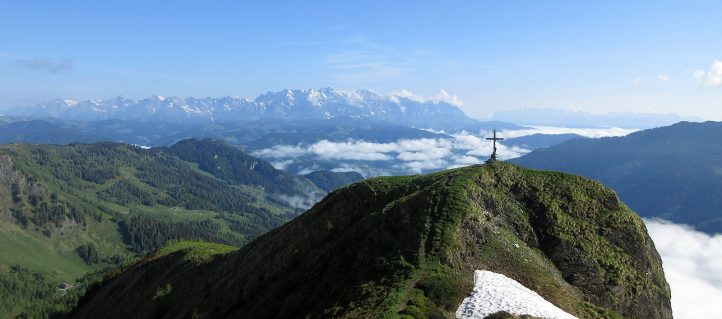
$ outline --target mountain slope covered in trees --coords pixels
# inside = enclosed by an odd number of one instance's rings
[[[260,159],[246,154],[222,141],[207,139],[203,140],[189,139],[177,143],[165,150],[170,153],[186,161],[198,164],[201,170],[208,172],[217,177],[235,184],[243,184],[259,187],[272,194],[276,193],[290,195],[306,195],[318,191],[310,181],[306,179],[275,168],[270,164]]]
[[[72,318],[149,318],[166,317],[221,318],[238,317],[261,318],[452,318],[459,304],[472,290],[474,269],[490,270],[513,278],[568,312],[585,318],[671,318],[670,291],[663,274],[660,259],[642,221],[619,200],[614,192],[598,183],[581,177],[559,173],[534,171],[503,163],[467,167],[428,175],[372,178],[335,191],[304,214],[233,252],[193,243],[172,246],[130,266],[93,288],[73,314]]]
[[[50,312],[61,311],[76,299],[82,283],[91,279],[87,275],[159,248],[173,240],[194,239],[240,246],[297,215],[301,211],[291,207],[286,198],[298,197],[313,203],[308,194],[323,195],[322,191],[306,179],[273,169],[269,164],[216,141],[185,141],[175,147],[147,149],[119,143],[75,144],[65,146],[14,144],[0,146],[0,274],[0,295],[14,297],[0,305],[0,318],[24,314],[33,317],[47,317]],[[72,287],[62,292],[56,286],[66,282]]]

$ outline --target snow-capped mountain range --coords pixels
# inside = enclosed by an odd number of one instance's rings
[[[394,94],[382,95],[366,90],[342,90],[330,88],[321,89],[289,90],[265,93],[254,100],[235,97],[215,98],[211,97],[199,98],[191,97],[183,98],[154,96],[139,100],[134,100],[120,97],[106,100],[85,100],[81,101],[57,99],[31,107],[13,109],[9,115],[39,117],[51,117],[69,120],[90,121],[117,119],[151,122],[165,122],[183,124],[218,122],[244,122],[262,119],[283,119],[290,120],[324,118],[331,118],[339,116],[380,120],[418,127],[441,129],[471,125],[477,123],[456,106],[455,99],[424,99],[404,91]]]

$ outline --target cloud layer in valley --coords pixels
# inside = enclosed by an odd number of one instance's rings
[[[481,132],[477,135],[465,132],[451,134],[445,133],[449,138],[404,139],[387,143],[380,143],[361,140],[351,140],[340,142],[321,140],[311,144],[287,145],[278,145],[268,148],[252,151],[253,155],[269,160],[278,169],[294,170],[293,164],[318,160],[335,162],[339,165],[331,169],[335,171],[355,171],[367,176],[398,174],[415,174],[483,163],[492,152],[492,144],[484,138],[490,132]],[[567,128],[539,126],[528,129],[502,132],[502,137],[511,138],[539,133],[546,134],[574,133],[587,137],[621,136],[637,131],[633,129],[611,128]],[[530,152],[530,150],[501,144],[497,144],[499,159],[504,160],[515,158]],[[300,174],[305,174],[322,168],[302,166],[294,168]],[[444,132],[429,130],[438,133]]]
[[[358,140],[341,142],[333,142],[326,140],[322,140],[309,145],[279,145],[253,152],[254,156],[275,159],[275,163],[281,164],[285,167],[289,164],[288,159],[293,158],[310,157],[325,160],[348,161],[371,161],[388,162],[392,168],[408,173],[419,173],[427,171],[444,169],[483,163],[492,151],[492,145],[483,138],[466,133],[453,134],[451,138],[400,140],[388,143],[377,143]],[[530,151],[521,148],[498,145],[498,154],[501,159],[508,159],[520,156]]]
[[[529,129],[502,131],[502,137],[511,138],[535,134],[562,134],[571,133],[580,135],[585,137],[592,138],[609,137],[624,136],[639,130],[636,129],[630,129],[614,127],[606,128],[569,128],[563,127],[541,126],[530,126],[533,127]]]
[[[672,305],[675,318],[681,319],[690,318],[707,318],[722,314],[722,262],[722,233],[712,236],[696,231],[689,227],[672,223],[662,220],[645,220],[649,232],[662,259],[666,277],[672,289]]]

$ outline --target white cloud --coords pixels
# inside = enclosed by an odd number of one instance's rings
[[[458,134],[453,134],[451,138],[424,139],[405,139],[387,143],[378,143],[359,140],[351,140],[343,142],[333,142],[326,140],[322,140],[309,145],[277,145],[273,147],[252,152],[254,156],[277,159],[272,163],[278,167],[285,167],[293,163],[295,159],[300,158],[338,161],[347,166],[338,168],[346,170],[351,166],[366,176],[387,174],[387,171],[363,165],[357,162],[386,162],[385,167],[397,169],[401,173],[419,173],[481,163],[488,158],[492,151],[492,144],[482,137],[463,132]],[[503,160],[514,158],[526,154],[529,150],[497,144],[498,157]],[[304,173],[312,171],[314,168],[302,169]]]
[[[285,145],[275,145],[274,147],[268,148],[253,152],[254,156],[266,158],[279,158],[298,157],[303,155],[307,152],[303,147],[299,146]]]
[[[417,95],[405,89],[400,90],[402,91],[395,91],[390,93],[388,97],[395,98],[399,98],[397,97],[405,98],[417,102],[423,102],[427,101],[427,99],[423,97]],[[394,100],[398,102],[398,99]]]
[[[290,196],[282,194],[276,196],[278,199],[284,202],[290,206],[294,208],[309,209],[312,205],[321,200],[319,194],[313,193],[308,195],[308,197],[300,196]]]
[[[722,86],[722,60],[715,59],[714,63],[710,66],[710,70],[706,72],[702,70],[695,70],[693,77],[697,80],[698,84],[707,86],[712,87]]]
[[[705,75],[705,72],[702,70],[696,70],[693,75],[694,79],[697,80],[698,84],[701,84],[703,79]]]
[[[657,76],[657,79],[662,82],[668,82],[670,80],[670,76],[667,74],[661,74]]]
[[[502,131],[502,136],[506,138],[511,138],[535,134],[539,133],[542,134],[559,134],[572,133],[591,138],[607,137],[620,136],[624,136],[639,130],[636,129],[629,129],[613,127],[609,128],[569,128],[561,127],[539,126],[531,126],[532,129]]]
[[[320,169],[320,167],[319,166],[314,164],[312,167],[303,167],[296,173],[299,175],[306,175],[311,173]]]
[[[493,152],[493,146],[491,142],[482,137],[477,136],[464,132],[452,135],[455,141],[455,149],[465,151],[464,155],[469,156],[478,156],[486,159]],[[499,159],[506,160],[519,157],[531,151],[516,147],[508,147],[502,144],[497,144],[497,152]]]
[[[441,159],[430,159],[428,160],[424,160],[405,162],[400,165],[406,172],[415,173],[421,173],[425,171],[432,170],[439,170],[444,169],[449,167],[449,163],[445,160]]]
[[[450,150],[443,148],[434,148],[428,150],[411,152],[407,151],[400,152],[397,158],[403,161],[416,161],[432,159],[438,159],[443,158],[450,155]]]
[[[453,158],[454,162],[454,164],[458,165],[463,166],[478,164],[482,163],[483,162],[480,158],[472,156],[464,155]]]
[[[331,169],[332,172],[338,172],[342,173],[349,172],[359,172],[355,168],[347,165],[342,165],[342,166],[335,168]]]
[[[460,107],[464,105],[463,101],[456,95],[449,94],[448,92],[442,89],[439,93],[434,96],[429,97],[425,97],[417,95],[405,89],[400,90],[402,91],[396,91],[392,92],[387,96],[390,100],[396,103],[400,103],[399,102],[398,98],[406,98],[413,101],[421,103],[429,102],[434,103],[438,103],[442,102],[450,104],[456,106]]]
[[[707,84],[711,86],[718,86],[722,85],[722,61],[716,59],[707,75]]]
[[[484,138],[488,132],[477,135],[466,132],[448,134],[450,138],[403,139],[387,143],[379,143],[360,140],[350,140],[342,142],[334,142],[323,140],[307,145],[279,145],[251,152],[255,156],[271,159],[274,166],[284,169],[299,161],[295,159],[336,161],[340,171],[354,170],[366,176],[412,173],[418,173],[483,163],[492,152],[492,143]],[[540,126],[524,130],[502,131],[502,137],[509,138],[523,136],[537,133],[550,134],[575,133],[586,137],[620,136],[636,131],[631,129],[611,128],[565,128]],[[526,149],[497,144],[497,154],[502,161],[518,157],[530,152]],[[300,167],[300,173],[307,173],[319,169],[313,167]]]
[[[690,318],[709,318],[722,314],[722,270],[722,233],[711,236],[694,230],[688,226],[675,224],[661,220],[645,220],[649,234],[662,258],[666,278],[672,290],[672,306],[675,318],[681,319]]]
[[[463,106],[463,102],[457,97],[459,96],[449,94],[449,93],[442,89],[439,94],[435,96],[434,100],[436,101],[445,102],[459,107]]]
[[[290,165],[294,163],[294,160],[290,159],[287,160],[270,162],[272,163],[270,164],[275,168],[280,170],[284,170]]]
[[[332,142],[326,140],[322,140],[311,145],[307,150],[308,151],[323,159],[336,160],[353,160],[376,161],[386,161],[393,158],[385,153],[393,151],[393,143],[374,143],[362,141]]]

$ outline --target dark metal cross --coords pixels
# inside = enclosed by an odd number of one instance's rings
[[[503,138],[498,138],[496,135],[496,130],[493,130],[493,137],[491,138],[486,138],[486,140],[492,140],[493,142],[493,151],[490,157],[486,162],[487,163],[492,163],[497,161],[497,154],[496,141],[499,140],[503,140]]]

